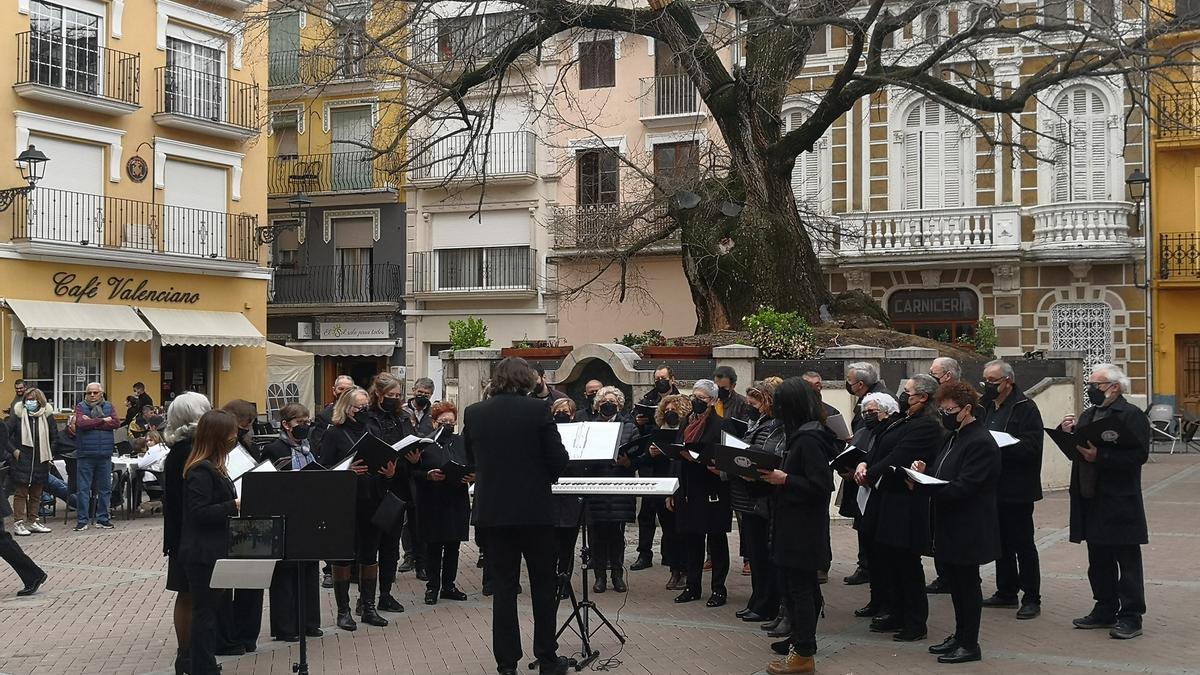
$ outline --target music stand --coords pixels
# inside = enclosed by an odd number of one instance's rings
[[[282,471],[278,472],[248,472],[243,477],[242,514],[248,516],[285,516],[286,524],[283,562],[317,562],[321,560],[352,560],[355,556],[353,523],[355,518],[357,475],[349,471]],[[299,641],[299,661],[293,664],[292,671],[301,675],[308,675],[305,617],[305,591],[302,574],[297,574],[297,616]]]

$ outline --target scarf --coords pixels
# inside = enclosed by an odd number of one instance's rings
[[[684,433],[684,442],[698,442],[703,433],[705,424],[712,410],[711,408],[702,415],[693,417],[686,427]]]
[[[284,442],[292,448],[291,467],[294,470],[300,470],[314,461],[310,445],[309,439],[298,442],[289,437],[286,432],[281,432],[280,436]]]
[[[23,405],[16,411],[21,420],[20,426],[21,430],[21,446],[33,449],[32,466],[47,460],[42,458],[43,454],[48,457],[50,450],[48,424],[45,416],[47,411],[43,406],[35,413],[28,412]],[[31,418],[37,418],[41,421],[37,425],[37,440],[34,442]]]

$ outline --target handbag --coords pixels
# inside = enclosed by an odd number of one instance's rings
[[[399,537],[403,528],[406,502],[391,492],[387,492],[371,519],[371,523],[382,531],[394,537]]]

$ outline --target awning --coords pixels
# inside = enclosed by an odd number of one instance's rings
[[[36,339],[91,340],[114,341],[148,341],[152,339],[152,332],[130,306],[122,305],[91,304],[8,299],[4,301],[24,326],[26,336]]]
[[[320,356],[352,356],[375,357],[391,357],[396,347],[395,338],[386,340],[347,340],[343,341],[329,340],[313,340],[291,341],[286,343],[287,347],[305,351]]]
[[[168,309],[137,307],[137,311],[159,333],[162,345],[207,346],[236,346],[265,347],[266,339],[243,314],[232,312]]]

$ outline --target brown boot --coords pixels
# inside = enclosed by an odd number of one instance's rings
[[[783,675],[815,673],[815,662],[813,656],[800,656],[794,650],[790,650],[788,655],[782,659],[776,660],[770,663],[767,668],[767,672],[773,675]]]

